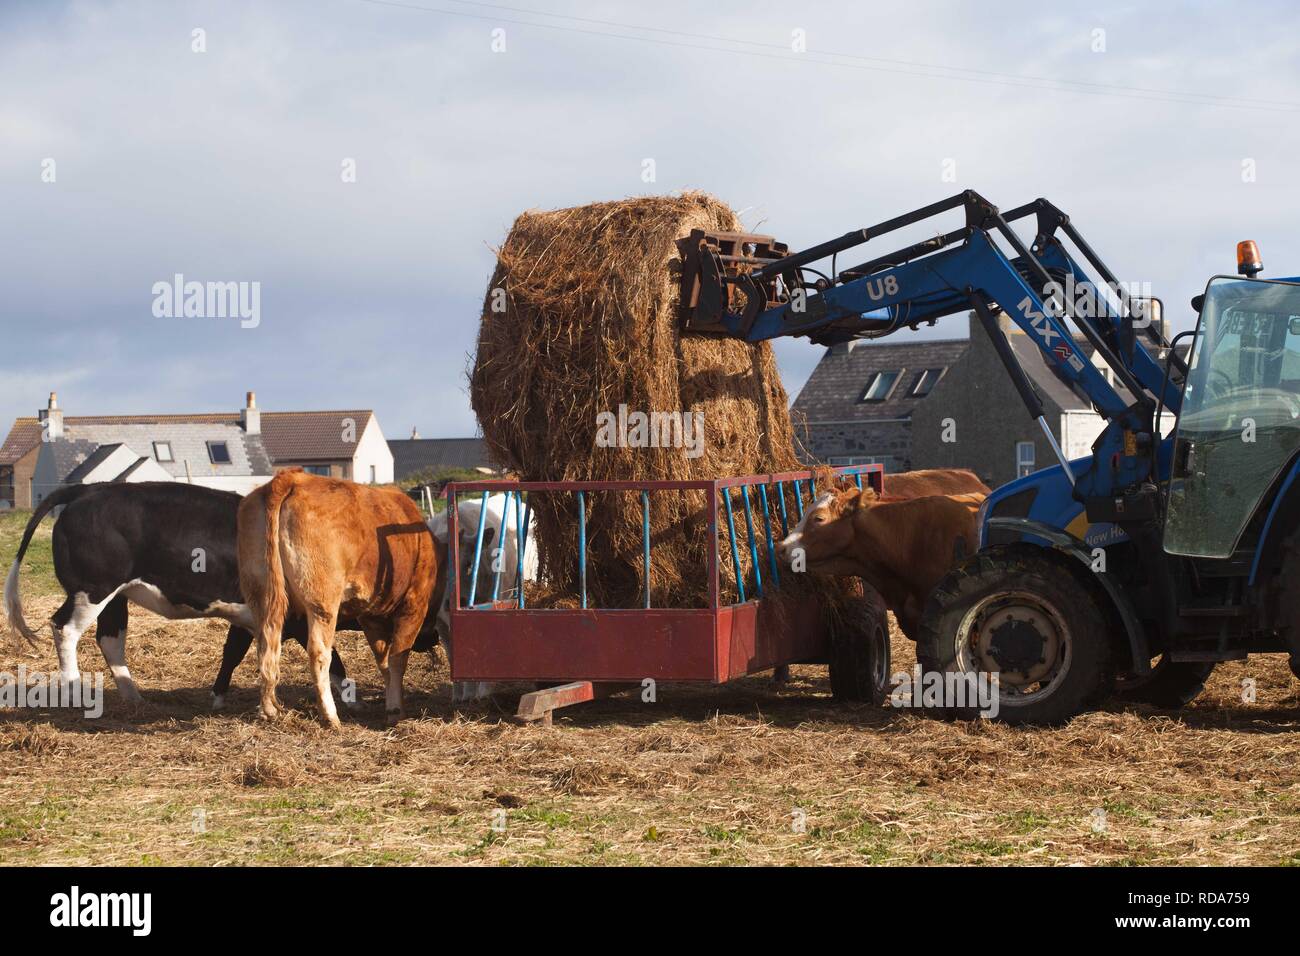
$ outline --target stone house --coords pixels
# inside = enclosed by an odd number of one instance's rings
[[[890,471],[940,467],[969,467],[992,487],[1058,462],[1038,422],[1032,420],[982,326],[972,314],[968,339],[861,342],[829,348],[791,408],[807,461],[834,464],[881,462]],[[1092,406],[1047,364],[1037,346],[1004,315],[999,318],[1014,353],[1042,401],[1046,422],[1069,458],[1086,456],[1105,423]],[[1078,336],[1074,346],[1091,361],[1093,349]]]

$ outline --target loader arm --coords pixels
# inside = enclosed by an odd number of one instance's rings
[[[1043,428],[1074,487],[1074,494],[1098,520],[1141,519],[1159,507],[1154,470],[1154,415],[1159,394],[1165,406],[1178,411],[1182,375],[1166,382],[1165,368],[1137,343],[1139,331],[1157,348],[1168,348],[1161,335],[1136,314],[1131,300],[1060,210],[1041,199],[1003,215],[978,194],[968,191],[916,211],[792,254],[766,236],[733,243],[723,258],[707,234],[697,232],[683,240],[683,331],[760,341],[786,336],[805,336],[819,345],[881,336],[932,324],[950,314],[975,311],[1029,412]],[[1040,350],[1045,362],[1088,399],[1107,422],[1086,471],[1075,476],[1044,418],[1041,405],[995,316],[1004,311]],[[839,255],[883,235],[959,208],[965,212],[966,226],[841,270],[835,269]],[[1100,297],[1084,315],[1072,296],[1058,292],[1067,280],[1118,290],[1118,308]],[[1065,320],[1074,322],[1128,393],[1123,396],[1078,348]],[[1009,221],[1035,216],[1038,229],[1031,250],[1010,227]],[[1099,277],[1099,283],[1071,256],[1058,233],[1063,233]],[[830,257],[829,273],[812,267]],[[997,237],[1012,251],[1005,254]]]

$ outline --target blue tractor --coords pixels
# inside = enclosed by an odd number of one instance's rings
[[[1060,463],[994,490],[980,512],[980,548],[958,564],[931,594],[916,652],[926,671],[998,675],[1001,721],[1054,724],[1115,695],[1168,707],[1181,706],[1197,695],[1217,662],[1243,658],[1252,652],[1290,652],[1292,670],[1300,677],[1300,586],[1300,511],[1300,279],[1264,280],[1255,243],[1238,245],[1238,275],[1215,275],[1191,304],[1200,315],[1195,329],[1166,340],[1154,318],[1163,305],[1128,293],[1059,209],[1042,199],[1004,213],[971,191],[794,254],[770,237],[697,231],[681,240],[683,328],[688,333],[760,340],[799,335],[824,345],[918,329],[952,313],[975,312],[1030,413],[1046,432]],[[999,311],[1021,327],[1064,381],[1089,399],[1106,424],[1087,458],[1067,461],[1043,416],[1040,400],[1007,341]],[[958,210],[966,217],[962,227],[843,269],[837,265],[845,252],[900,229]],[[1076,327],[1112,375],[1082,353],[1069,326]],[[1012,226],[1023,221],[1035,230],[1027,245]]]

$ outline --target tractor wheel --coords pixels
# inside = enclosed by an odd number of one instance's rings
[[[887,611],[883,602],[875,591],[863,583],[863,596],[851,598],[840,606],[838,617],[829,625],[829,677],[833,695],[841,700],[882,704],[889,692],[890,666],[890,644]]]
[[[1206,681],[1216,666],[1215,662],[1170,661],[1166,655],[1162,655],[1149,674],[1139,677],[1117,680],[1113,694],[1116,699],[1126,702],[1150,704],[1163,709],[1178,709],[1188,704],[1202,692]]]
[[[1290,654],[1290,667],[1294,676],[1300,679],[1300,595],[1295,587],[1288,586],[1300,573],[1300,529],[1288,536],[1284,547],[1280,571],[1272,587],[1274,598],[1273,609],[1274,623]]]
[[[988,549],[967,558],[936,586],[929,599],[916,648],[923,674],[998,675],[996,704],[985,709],[988,716],[1011,724],[1057,724],[1097,705],[1110,690],[1112,649],[1104,610],[1082,567],[1077,571],[1052,552],[1030,545],[1017,544]],[[969,677],[961,689],[952,681],[952,692],[937,708],[943,717],[968,719],[981,713],[971,694],[978,687]],[[954,700],[957,690],[965,691],[965,701]]]

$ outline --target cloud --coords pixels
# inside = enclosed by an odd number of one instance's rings
[[[538,4],[568,21],[449,0],[426,4],[464,13],[458,17],[354,0],[291,3],[15,4],[0,13],[0,193],[6,216],[0,415],[30,414],[59,382],[68,412],[235,409],[252,387],[267,408],[374,406],[389,434],[466,435],[476,428],[462,384],[496,244],[519,211],[691,187],[710,189],[795,247],[813,244],[972,187],[1007,207],[1044,194],[1066,209],[1123,280],[1150,281],[1185,326],[1187,300],[1213,271],[1230,271],[1235,240],[1257,237],[1270,267],[1291,257],[1298,131],[1284,107],[1224,109],[1204,97],[1219,94],[1300,103],[1294,45],[1284,31],[1259,30],[1270,6],[1235,20],[1207,6],[1171,18],[1159,10],[1105,3],[1081,15],[1013,2],[994,19],[969,4],[929,2],[883,9],[844,2],[797,9],[766,1],[735,10],[682,3],[645,7]],[[256,331],[205,321],[153,320],[150,285],[179,271],[194,279],[261,281],[265,319]],[[776,350],[792,398],[822,352],[804,341],[780,342]],[[635,22],[665,31],[628,39],[595,34],[635,32],[590,21]],[[794,29],[806,30],[809,56],[785,55]],[[40,182],[42,159],[57,160],[57,183]],[[642,159],[656,159],[657,182],[640,181]],[[506,29],[507,52],[492,53],[492,28]],[[1171,102],[1159,89],[1196,92],[1195,102]],[[206,53],[191,52],[193,29],[206,30]],[[357,182],[340,181],[344,160],[356,160]],[[1257,181],[1242,182],[1242,160],[1256,161]],[[1106,30],[1106,52],[1092,52],[1095,29]],[[964,319],[928,334],[963,335]]]

